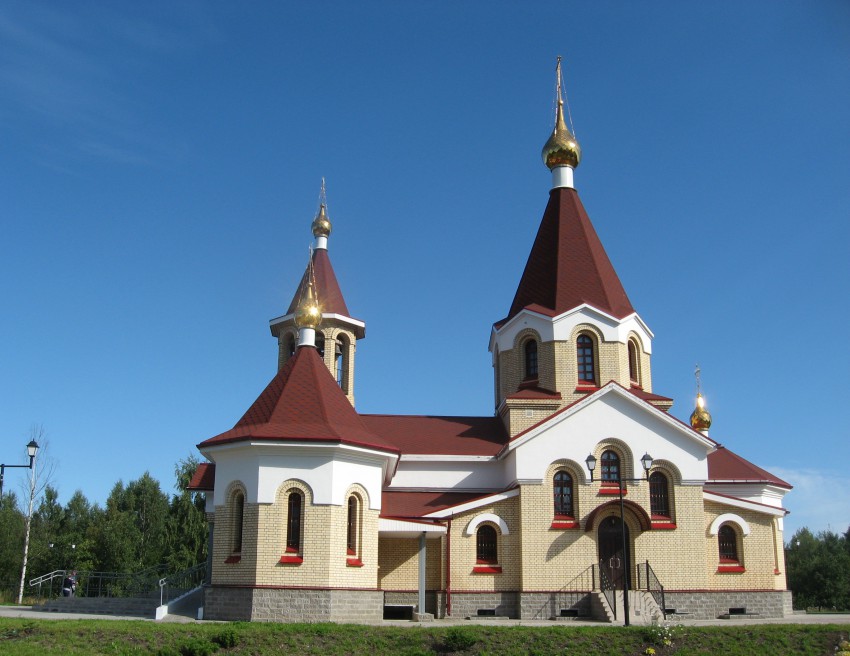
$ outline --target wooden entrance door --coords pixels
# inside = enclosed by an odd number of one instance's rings
[[[607,517],[600,523],[598,531],[598,551],[600,567],[604,572],[615,589],[624,589],[626,560],[623,550],[623,523],[619,517]],[[626,525],[626,545],[630,544],[628,529]]]

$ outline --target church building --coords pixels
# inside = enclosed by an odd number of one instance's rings
[[[207,462],[200,465],[190,487],[206,493],[211,545],[203,614],[207,619],[282,621],[355,621],[402,618],[491,616],[530,619],[580,617],[641,623],[673,612],[699,620],[744,612],[779,618],[792,612],[783,552],[783,497],[792,487],[709,437],[711,418],[700,394],[689,425],[668,414],[674,400],[654,392],[652,374],[653,333],[633,307],[573,185],[582,150],[564,120],[559,59],[555,126],[541,153],[552,182],[539,229],[507,313],[489,330],[497,411],[491,416],[419,416],[360,414],[355,409],[356,343],[365,337],[365,323],[350,312],[328,255],[331,226],[324,196],[312,225],[315,242],[310,262],[285,313],[269,323],[278,344],[278,372],[233,427],[197,445]]]

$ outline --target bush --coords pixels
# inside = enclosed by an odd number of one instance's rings
[[[203,638],[195,638],[185,642],[179,646],[179,653],[183,656],[210,656],[218,649],[218,645],[214,644]]]
[[[450,652],[464,651],[476,645],[477,639],[468,628],[455,627],[448,630],[443,641],[443,650]]]
[[[227,648],[236,647],[238,640],[236,631],[231,628],[227,628],[212,638],[212,641],[220,647]]]

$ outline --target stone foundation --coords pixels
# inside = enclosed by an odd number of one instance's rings
[[[730,608],[746,608],[748,614],[756,614],[762,618],[782,618],[792,614],[792,597],[790,591],[774,591],[756,592],[740,591],[692,592],[685,591],[681,592],[665,592],[665,606],[675,609],[679,613],[688,613],[682,617],[701,620],[717,619],[720,615],[727,614]],[[675,615],[669,619],[675,620]]]
[[[451,618],[461,618],[470,616],[477,617],[479,609],[491,610],[495,611],[495,616],[519,619],[520,615],[519,592],[509,591],[511,592],[485,592],[477,593],[451,592]]]
[[[571,611],[579,617],[587,619],[591,618],[591,592],[558,592],[520,593],[520,619],[550,619],[562,616],[562,611]]]
[[[357,622],[381,620],[383,616],[383,592],[371,590],[340,590],[259,588],[210,586],[205,588],[204,605],[204,618],[212,620],[245,621],[304,622],[343,621]]]
[[[418,604],[418,592],[414,591],[384,591],[384,605],[391,605],[411,606],[415,608]],[[439,591],[426,591],[425,596],[425,608],[422,612],[431,614],[436,618],[441,618],[445,616],[445,596],[443,592]]]

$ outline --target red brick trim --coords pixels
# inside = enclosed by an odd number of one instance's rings
[[[738,565],[726,565],[722,564],[719,565],[716,573],[720,574],[733,573],[743,573],[746,571],[744,566]]]
[[[232,555],[228,557],[224,560],[225,565],[226,564],[232,564],[239,563],[241,560],[241,555]]]
[[[601,495],[614,495],[619,496],[620,492],[620,488],[615,484],[610,486],[602,484],[604,485],[600,487],[598,494]],[[622,490],[623,496],[627,496],[628,492],[627,488],[623,485]]]
[[[471,572],[475,573],[484,574],[489,574],[502,573],[502,567],[497,565],[476,565]]]
[[[303,557],[295,555],[296,556],[290,555],[284,555],[280,557],[279,563],[284,564],[299,564],[303,563]]]
[[[579,527],[579,523],[573,519],[555,519],[551,524],[550,528],[556,530],[571,529]]]
[[[677,523],[669,521],[660,521],[652,520],[651,526],[652,530],[675,530],[677,527]]]
[[[358,558],[346,558],[346,565],[349,567],[363,567],[364,563]]]

